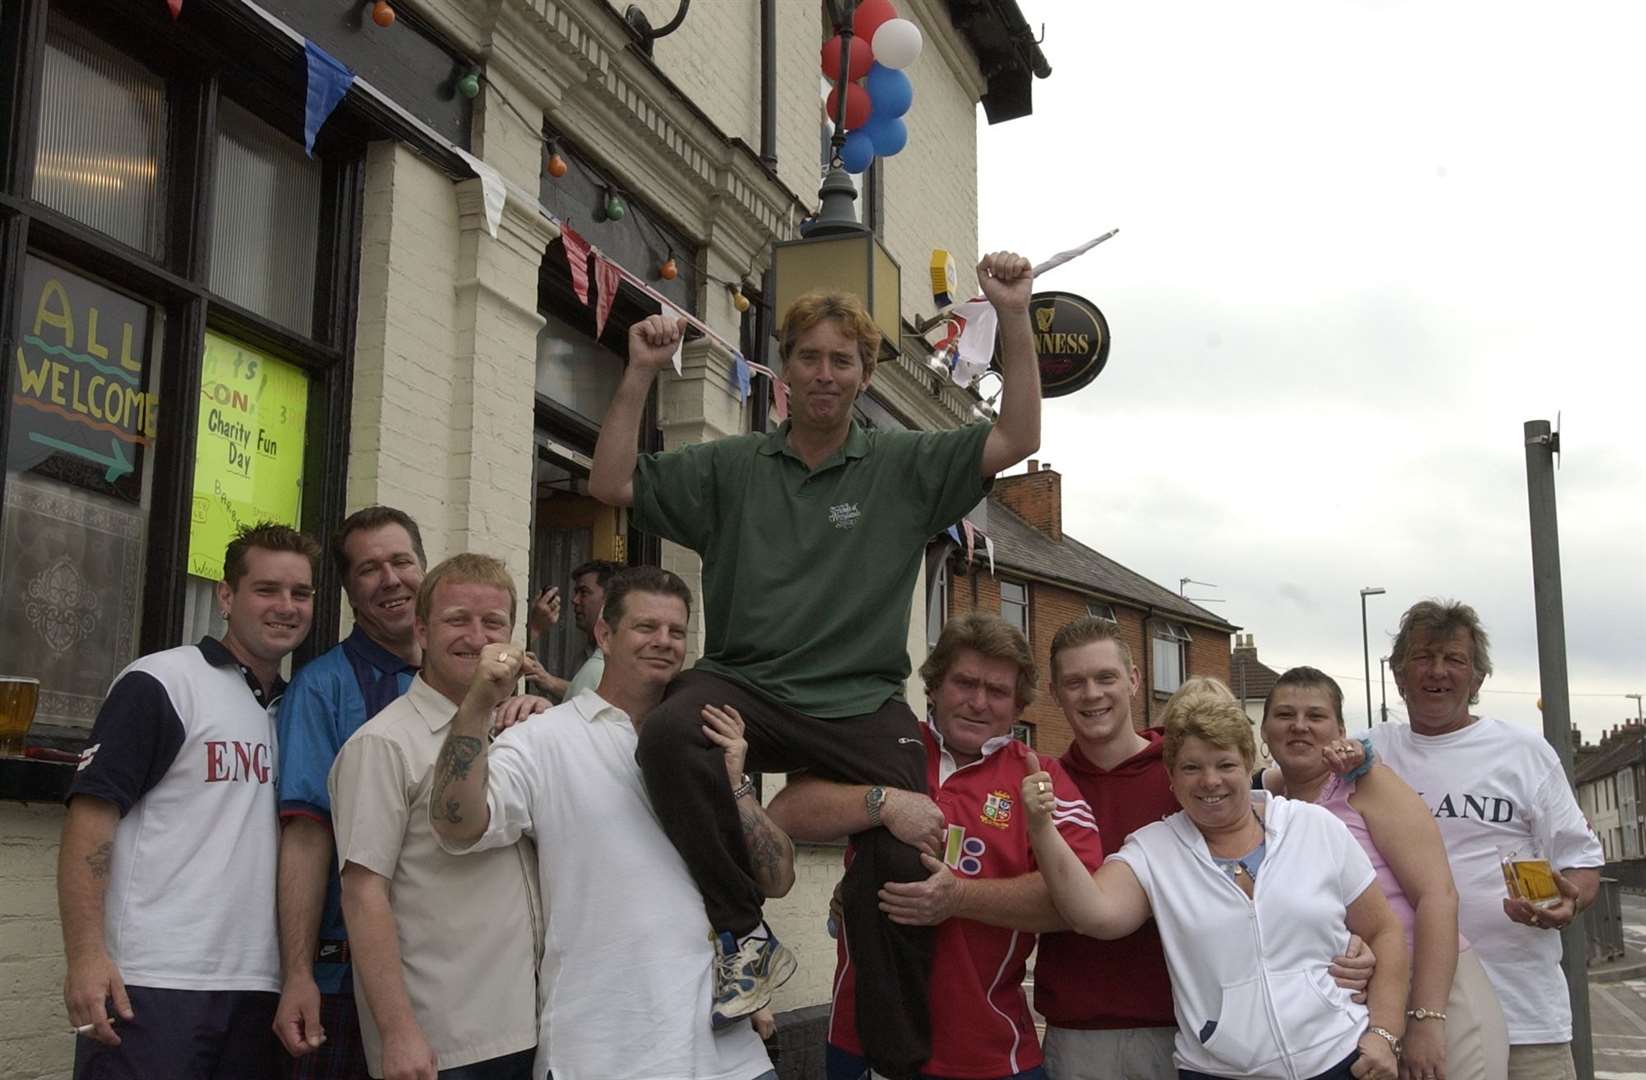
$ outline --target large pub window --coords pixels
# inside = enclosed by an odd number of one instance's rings
[[[222,630],[211,597],[226,540],[241,523],[271,517],[322,535],[342,515],[344,437],[359,231],[360,167],[365,142],[344,126],[309,159],[301,148],[302,78],[284,69],[254,71],[255,42],[223,48],[236,26],[211,22],[212,34],[171,23],[163,5],[110,5],[81,0],[18,0],[0,7],[0,81],[9,105],[0,119],[0,373],[6,391],[0,413],[0,597],[0,668],[42,680],[35,732],[67,740],[84,733],[115,673],[138,655]],[[330,645],[338,615],[337,589],[323,578],[308,653]]]

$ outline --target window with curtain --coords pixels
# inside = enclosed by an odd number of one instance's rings
[[[301,146],[226,98],[219,105],[212,229],[211,289],[216,294],[307,337],[313,330],[322,180],[322,163],[306,157]]]
[[[153,307],[64,266],[30,255],[22,273],[20,342],[14,355],[7,420],[4,508],[0,518],[0,605],[9,615],[0,621],[0,663],[6,673],[36,676],[41,683],[35,723],[41,727],[88,728],[114,675],[137,656],[155,439],[160,438],[158,387],[161,317]]]
[[[53,18],[48,21],[32,195],[37,201],[150,255],[159,255],[163,246],[165,158],[168,137],[165,80],[64,19]]]

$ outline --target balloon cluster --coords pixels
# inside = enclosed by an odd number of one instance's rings
[[[913,104],[913,85],[904,70],[917,59],[924,44],[920,30],[911,20],[900,18],[890,0],[863,0],[855,10],[847,60],[849,81],[844,87],[845,140],[840,152],[843,165],[850,173],[862,173],[878,157],[893,156],[905,147],[908,135],[904,116]],[[837,34],[824,43],[821,52],[821,70],[832,84],[839,79],[843,38]],[[831,121],[839,117],[839,85],[827,95],[826,106]]]

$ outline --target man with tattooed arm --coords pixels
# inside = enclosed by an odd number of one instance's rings
[[[419,589],[414,619],[423,665],[407,692],[382,709],[345,741],[327,780],[355,991],[368,1072],[387,1080],[525,1080],[530,1074],[536,1040],[536,951],[541,921],[529,842],[502,845],[480,857],[458,859],[441,849],[429,825],[430,774],[486,649],[501,649],[513,636],[518,594],[506,566],[487,555],[459,554],[430,569]],[[503,705],[504,694],[486,708],[479,735],[548,704],[540,698],[517,698]]]
[[[135,1077],[230,1076],[247,1080],[274,1080],[281,1056],[271,1027],[281,985],[275,902],[277,822],[274,710],[284,690],[279,665],[307,636],[312,620],[318,544],[286,526],[264,523],[241,531],[228,545],[214,599],[226,626],[222,636],[144,656],[120,672],[100,709],[69,794],[59,858],[58,892],[67,966],[64,1000],[77,1035],[74,1074],[77,1080]]]
[[[599,686],[502,735],[486,750],[487,715],[536,664],[515,646],[487,644],[435,765],[429,815],[446,850],[475,859],[533,836],[547,914],[541,980],[545,989],[533,1080],[634,1080],[641,1077],[694,1076],[738,1080],[768,1080],[776,1075],[754,1029],[741,1023],[715,1032],[705,1018],[713,989],[713,956],[703,947],[711,928],[691,876],[652,812],[635,758],[637,735],[684,661],[691,592],[677,574],[643,566],[621,571],[610,580],[594,635],[607,660]],[[722,748],[742,824],[746,868],[767,896],[783,896],[793,884],[793,844],[767,817],[742,766],[747,749],[742,719],[734,709],[708,705],[700,710],[704,736]],[[769,1009],[752,1018],[763,1035],[772,1027]]]

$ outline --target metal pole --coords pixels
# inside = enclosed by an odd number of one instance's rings
[[[1537,640],[1545,736],[1559,756],[1570,785],[1573,774],[1567,666],[1563,624],[1563,604],[1554,477],[1554,455],[1560,448],[1547,420],[1526,421],[1524,427]],[[1573,1055],[1579,1080],[1594,1080],[1591,1020],[1588,986],[1586,928],[1584,919],[1574,919],[1562,933],[1562,966],[1567,980],[1573,1018]]]
[[[1363,654],[1365,670],[1365,685],[1366,711],[1368,730],[1372,728],[1373,722],[1370,693],[1369,666],[1369,638],[1367,626],[1367,592],[1363,589],[1360,596],[1362,611],[1363,635]]]
[[[1386,667],[1389,657],[1380,657],[1380,723],[1387,723],[1388,717],[1386,698]]]

